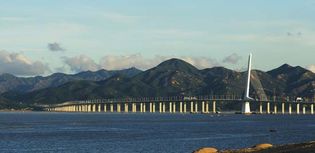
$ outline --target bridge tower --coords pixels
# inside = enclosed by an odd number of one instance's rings
[[[248,65],[247,78],[247,82],[245,92],[243,105],[242,103],[242,111],[240,111],[244,114],[249,114],[251,113],[250,108],[250,101],[254,99],[250,97],[249,98],[250,84],[251,70],[251,66],[252,54],[250,53],[248,61]]]

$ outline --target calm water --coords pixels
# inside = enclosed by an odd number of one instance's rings
[[[238,148],[251,146],[255,144],[264,142],[276,144],[280,144],[315,140],[315,116],[301,115],[253,115],[249,116],[239,115],[225,115],[217,116],[197,114],[188,114],[184,115],[178,114],[116,114],[68,113],[23,112],[6,113],[2,112],[0,115],[0,152],[88,152],[119,152],[123,153],[130,152],[155,153],[178,153],[191,152],[196,149],[203,146],[214,146],[221,149],[226,148]],[[274,129],[278,132],[269,132],[270,129]]]

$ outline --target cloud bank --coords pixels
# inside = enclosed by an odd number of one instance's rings
[[[202,69],[221,65],[217,60],[209,58],[201,57],[190,57],[186,56],[174,57],[161,56],[157,55],[151,58],[146,58],[144,57],[140,54],[133,54],[129,55],[107,55],[102,57],[99,62],[95,62],[94,60],[89,57],[85,55],[81,55],[69,58],[68,57],[64,57],[64,63],[69,67],[71,71],[76,72],[85,71],[89,70],[94,71],[101,69],[112,70],[117,70],[124,69],[132,67],[135,67],[144,70],[154,67],[160,63],[164,61],[172,58],[176,58],[181,59],[195,66],[200,69]]]
[[[225,63],[232,64],[236,64],[240,61],[242,57],[239,55],[235,53],[234,53],[230,55],[225,58],[224,58],[222,62]]]
[[[12,53],[5,51],[0,51],[0,74],[7,73],[20,76],[28,76],[41,75],[47,73],[45,72],[50,72],[49,66],[39,61],[32,61],[31,59],[20,53]]]
[[[315,64],[311,65],[310,65],[305,68],[313,72],[314,74],[315,72]]]

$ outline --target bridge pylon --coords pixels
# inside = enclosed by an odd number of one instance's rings
[[[251,70],[251,65],[252,55],[250,52],[249,56],[248,61],[247,82],[245,92],[244,98],[244,102],[242,104],[242,108],[241,113],[244,114],[251,114],[250,107],[250,101],[254,100],[252,99],[254,98],[249,97],[250,86]]]

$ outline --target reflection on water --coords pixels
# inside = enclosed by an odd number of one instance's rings
[[[220,116],[196,114],[126,114],[86,113],[60,113],[38,112],[8,112],[10,113],[0,112],[0,152],[88,152],[146,152],[150,153],[161,152],[191,152],[199,147],[208,146],[214,146],[221,149],[228,148],[238,148],[251,146],[260,143],[268,143],[279,144],[299,142],[315,140],[315,131],[314,129],[315,117],[307,115],[252,115],[248,116],[240,115],[220,115]]]

